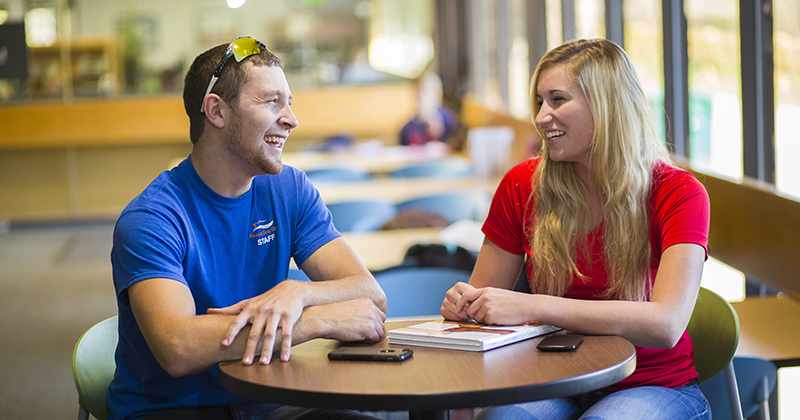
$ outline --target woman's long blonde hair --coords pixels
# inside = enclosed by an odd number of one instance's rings
[[[651,190],[654,169],[659,161],[672,163],[668,152],[655,133],[649,108],[635,70],[628,56],[617,44],[605,39],[568,41],[547,53],[540,62],[533,76],[531,85],[532,115],[534,120],[541,107],[536,100],[538,80],[544,70],[554,66],[562,66],[571,79],[581,88],[588,102],[594,124],[593,140],[590,149],[590,174],[600,193],[602,208],[604,256],[610,284],[604,297],[637,301],[648,300],[651,251],[649,239],[648,197]],[[534,230],[531,239],[533,274],[531,285],[533,292],[560,296],[564,294],[574,275],[582,279],[586,276],[579,271],[576,262],[580,247],[585,253],[589,248],[587,241],[590,220],[589,201],[586,188],[576,175],[573,163],[551,161],[546,141],[540,141],[542,159],[534,175],[534,188],[530,203],[535,203]],[[540,139],[546,139],[543,128],[536,126]]]

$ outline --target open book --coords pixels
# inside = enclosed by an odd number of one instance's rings
[[[458,322],[441,319],[413,325],[388,331],[389,343],[393,344],[476,351],[484,351],[560,330],[560,328],[536,322],[532,322],[522,325],[506,326],[486,325],[473,322]]]

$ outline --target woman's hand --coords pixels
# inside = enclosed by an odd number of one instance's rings
[[[452,312],[458,314],[465,314],[477,322],[498,325],[516,325],[525,323],[533,320],[529,311],[535,306],[529,301],[535,296],[510,290],[488,287],[476,289],[465,290],[460,296]]]
[[[523,256],[507,252],[486,238],[482,246],[474,269],[470,278],[469,284],[459,282],[447,292],[440,312],[445,319],[460,321],[472,319],[479,322],[488,323],[486,310],[480,311],[484,301],[476,302],[486,290],[492,290],[500,292],[504,289],[512,289],[519,276],[523,261]],[[509,303],[519,300],[520,293],[507,295],[512,299]],[[521,311],[522,307],[514,309],[505,308],[510,311]],[[493,320],[495,316],[489,315],[488,319]],[[516,323],[508,323],[505,325],[512,325]]]
[[[463,293],[476,289],[467,283],[459,282],[449,290],[447,292],[440,311],[442,315],[445,319],[452,320],[461,321],[470,319],[470,317],[463,309],[456,309]]]

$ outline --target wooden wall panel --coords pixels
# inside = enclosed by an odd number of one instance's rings
[[[709,240],[709,253],[716,258],[778,289],[800,298],[800,270],[797,265],[800,260],[800,202],[778,195],[772,187],[750,181],[734,182],[702,173],[694,172],[697,177],[707,188],[711,203],[711,224]]]
[[[188,142],[188,119],[184,114],[180,97],[173,95],[130,97],[115,99],[103,99],[77,100],[72,102],[34,103],[4,106],[0,108],[0,149],[35,148],[133,144],[142,144]]]
[[[17,150],[0,153],[0,220],[9,215],[29,214],[33,217],[42,217],[69,212],[71,205],[68,176],[68,159],[66,150],[49,150],[43,151]]]
[[[176,144],[189,142],[189,124],[180,95],[169,95],[76,100],[71,102],[41,102],[0,106],[0,150],[7,149],[84,146],[112,146],[138,144]],[[329,135],[347,133],[362,138],[389,136],[395,139],[403,124],[410,119],[415,110],[415,91],[412,83],[386,84],[330,87],[312,90],[294,90],[293,110],[300,124],[291,137],[295,139],[321,138]]]
[[[25,220],[101,217],[113,217],[161,171],[167,168],[173,159],[185,157],[192,150],[188,136],[188,119],[184,113],[181,96],[173,94],[159,96],[83,99],[70,102],[40,102],[0,106],[0,219]],[[344,86],[294,91],[293,110],[301,123],[287,142],[286,151],[297,150],[325,136],[347,133],[363,140],[377,138],[389,144],[395,144],[400,128],[415,112],[415,89],[411,82],[354,86]]]

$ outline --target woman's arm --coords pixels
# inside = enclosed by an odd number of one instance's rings
[[[529,295],[491,287],[495,284],[489,271],[477,266],[470,283],[484,288],[464,290],[459,294],[457,302],[451,312],[456,314],[461,311],[479,322],[510,325],[535,320],[578,332],[593,334],[619,335],[640,346],[668,348],[673,347],[683,333],[691,316],[699,288],[706,251],[700,245],[684,243],[671,246],[663,251],[659,269],[655,281],[651,301],[647,302],[572,299],[542,295]],[[502,262],[504,257],[484,259],[494,265]],[[487,256],[506,252],[491,244],[492,251]],[[499,287],[508,288],[507,278]],[[448,299],[456,298],[449,293]],[[488,247],[485,243],[481,253]]]
[[[485,238],[478,256],[475,267],[468,283],[477,288],[492,287],[512,290],[516,282],[523,267],[524,259],[523,255],[519,255],[508,252],[499,247],[487,238]]]

